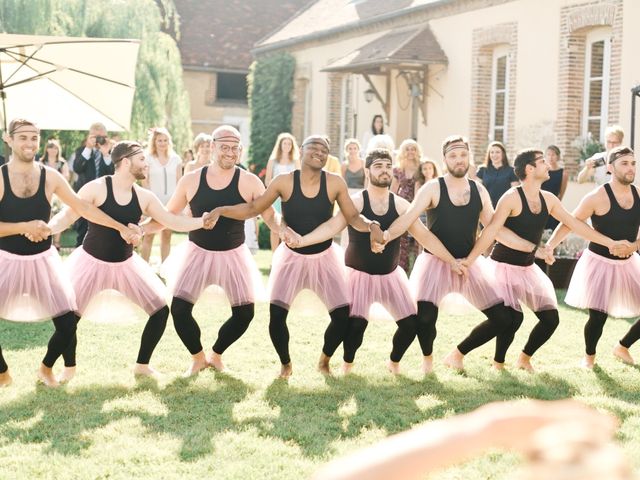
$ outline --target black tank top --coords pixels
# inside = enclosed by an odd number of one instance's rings
[[[315,198],[307,198],[302,192],[300,184],[300,170],[293,171],[293,190],[291,196],[288,201],[282,203],[282,212],[285,222],[296,232],[301,235],[309,233],[317,227],[331,218],[333,214],[333,204],[329,199],[327,191],[326,172],[322,171],[319,191]],[[333,241],[330,239],[321,243],[292,250],[298,253],[303,254],[313,254],[322,252],[329,248]]]
[[[27,198],[20,198],[13,194],[10,184],[8,167],[6,163],[1,167],[4,186],[4,194],[0,202],[0,221],[10,223],[26,222],[36,220],[49,221],[51,214],[51,205],[47,199],[45,187],[46,179],[46,169],[40,165],[40,176],[38,189],[35,194]],[[22,235],[13,235],[0,238],[0,249],[19,255],[31,255],[40,253],[50,249],[52,242],[51,236],[40,242],[32,242]]]
[[[400,250],[400,236],[387,244],[383,252],[378,254],[371,252],[369,232],[360,232],[348,225],[349,242],[345,254],[345,264],[349,267],[373,275],[383,275],[393,272],[398,265]],[[388,211],[383,215],[378,215],[374,213],[371,207],[368,192],[363,190],[363,207],[361,212],[367,219],[378,221],[383,231],[388,229],[395,219],[399,217],[395,205],[395,196],[389,192]]]
[[[632,194],[634,199],[633,206],[629,209],[623,209],[618,203],[609,184],[605,182],[604,187],[610,201],[610,210],[602,216],[592,215],[591,220],[594,229],[613,240],[627,240],[631,242],[636,241],[640,224],[640,199],[637,191],[634,185],[631,185]],[[610,254],[608,248],[592,242],[590,242],[588,248],[593,252],[607,258],[617,260],[622,260]]]
[[[466,258],[475,244],[480,214],[483,208],[481,198],[475,181],[468,180],[470,188],[470,201],[465,205],[457,206],[452,203],[448,194],[448,190],[444,178],[440,176],[439,180],[440,190],[440,198],[437,207],[427,211],[427,225],[429,229],[444,245],[454,258]]]
[[[522,212],[517,216],[507,218],[504,225],[520,237],[537,245],[539,244],[546,224],[549,217],[549,213],[545,201],[541,192],[539,194],[541,205],[541,211],[537,214],[533,214],[530,209],[525,195],[521,185],[516,189],[519,193],[522,205]],[[513,265],[522,266],[528,266],[533,264],[535,260],[535,252],[525,252],[514,250],[500,243],[496,243],[491,253],[491,258],[496,261]]]
[[[239,193],[239,181],[241,169],[237,167],[231,181],[227,187],[217,190],[210,188],[207,181],[207,172],[209,167],[205,166],[201,170],[199,186],[194,196],[189,203],[193,217],[199,217],[219,206],[230,206],[247,202]],[[189,232],[189,239],[202,248],[213,251],[224,251],[236,248],[245,242],[244,221],[220,217],[212,230],[199,229]]]
[[[105,262],[121,262],[132,256],[133,246],[124,241],[117,230],[88,221],[88,230],[83,242],[83,249],[92,256]],[[121,205],[116,202],[113,192],[112,177],[106,175],[105,180],[107,193],[105,201],[98,208],[113,219],[125,225],[132,223],[137,224],[140,220],[142,212],[136,192],[133,186],[131,201],[125,205]]]

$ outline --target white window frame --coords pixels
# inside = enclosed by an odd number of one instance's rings
[[[609,94],[610,86],[611,44],[611,38],[612,34],[610,28],[598,29],[591,32],[586,36],[585,61],[584,81],[583,94],[582,131],[582,137],[588,136],[589,121],[592,120],[600,119],[600,128],[599,137],[601,142],[604,142],[604,134],[608,121]],[[604,41],[603,77],[590,77],[592,45],[600,41]],[[592,80],[602,79],[601,107],[599,116],[589,116],[589,110],[590,86]]]
[[[509,93],[510,87],[509,82],[510,62],[509,45],[501,45],[496,47],[493,51],[491,85],[491,104],[489,130],[489,140],[494,142],[496,130],[502,130],[503,134],[503,138],[502,143],[507,143],[508,139],[509,109]],[[496,119],[496,94],[504,92],[504,125],[496,127],[495,123]],[[497,71],[498,59],[506,56],[505,75],[505,86],[504,90],[497,90]]]

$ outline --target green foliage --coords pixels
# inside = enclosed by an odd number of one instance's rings
[[[586,137],[580,137],[575,140],[572,145],[579,150],[579,158],[581,162],[591,157],[597,153],[602,152],[605,150],[604,146],[589,133]]]
[[[295,60],[293,56],[287,53],[280,53],[257,60],[251,65],[248,80],[248,90],[249,104],[251,111],[251,142],[249,150],[249,163],[256,166],[255,171],[260,172],[265,167],[278,134],[291,130],[293,78],[295,69]]]
[[[86,0],[1,0],[0,5],[0,30],[9,33],[117,38],[135,38],[141,40],[136,73],[136,91],[134,97],[130,132],[122,136],[145,141],[147,129],[153,126],[166,126],[171,133],[177,152],[190,144],[192,137],[188,96],[183,86],[180,54],[174,39],[163,31],[178,27],[176,12],[172,0],[104,0],[100,2],[90,2]],[[47,136],[55,136],[61,140],[65,149],[65,155],[69,155],[69,150],[77,148],[86,132],[69,134],[60,132],[53,134],[47,131]],[[65,137],[69,137],[70,144],[66,144]]]
[[[270,230],[264,221],[260,220],[258,222],[259,226],[258,235],[258,245],[260,249],[270,250],[271,246],[270,239]]]

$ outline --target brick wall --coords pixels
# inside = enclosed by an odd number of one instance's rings
[[[328,87],[327,90],[328,94],[327,103],[327,124],[325,133],[329,136],[331,144],[331,154],[340,158],[341,145],[340,144],[341,112],[343,96],[342,91],[344,74],[330,73],[327,76]]]

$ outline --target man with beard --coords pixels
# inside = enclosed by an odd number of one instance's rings
[[[221,356],[227,348],[242,336],[253,318],[255,297],[260,285],[260,274],[245,241],[244,222],[225,218],[217,221],[211,230],[196,230],[189,233],[189,240],[181,251],[172,253],[166,263],[176,265],[175,271],[169,273],[169,285],[173,295],[171,310],[177,334],[192,355],[192,363],[185,375],[193,375],[210,365],[220,372],[225,369]],[[245,204],[259,197],[264,191],[264,186],[258,177],[236,166],[242,147],[238,130],[231,126],[224,125],[214,129],[212,147],[213,159],[212,163],[183,176],[167,206],[170,212],[180,213],[188,204],[193,216],[199,216],[219,206]],[[232,314],[219,330],[218,337],[210,352],[205,354],[200,340],[201,332],[192,314],[193,306],[208,285],[217,285],[225,291],[231,305]],[[279,228],[273,209],[268,209],[262,216],[272,230]],[[161,227],[155,222],[142,226],[146,232],[156,231]]]
[[[47,351],[38,371],[38,377],[46,386],[55,387],[59,385],[52,371],[54,363],[71,342],[76,330],[75,312],[76,308],[75,296],[67,278],[61,274],[62,264],[56,249],[52,247],[50,236],[51,232],[47,224],[51,215],[51,199],[54,194],[63,202],[91,221],[116,230],[128,242],[139,241],[136,232],[112,218],[75,194],[61,174],[53,169],[34,162],[40,139],[40,131],[33,122],[25,119],[15,119],[10,124],[8,142],[12,150],[11,160],[1,167],[3,180],[0,184],[0,290],[2,298],[0,305],[0,318],[17,321],[36,321],[52,317],[55,330],[48,344]],[[11,384],[12,380],[0,349],[0,386]]]
[[[492,269],[496,287],[512,317],[509,326],[496,336],[494,368],[503,369],[506,353],[523,321],[522,302],[534,312],[539,321],[532,331],[527,342],[516,363],[517,367],[532,372],[531,357],[551,336],[559,324],[559,317],[555,291],[550,279],[534,262],[535,258],[545,258],[549,263],[553,263],[552,248],[538,249],[534,252],[520,252],[498,242],[494,246],[488,263]],[[541,190],[541,184],[549,178],[549,167],[541,150],[530,149],[519,152],[514,162],[515,175],[521,180],[521,185],[506,192],[500,199],[490,224],[485,228],[468,257],[463,263],[469,266],[491,245],[498,231],[503,225],[522,238],[539,245],[545,226],[550,215],[566,225],[579,235],[611,249],[620,248],[629,242],[622,242],[616,246],[613,240],[594,230],[585,223],[576,219],[564,209],[559,199],[551,193]],[[454,359],[462,354],[455,350],[450,354]]]
[[[448,173],[425,184],[418,192],[406,213],[398,218],[385,233],[385,240],[389,241],[401,235],[418,217],[423,211],[427,209],[427,226],[454,258],[461,260],[468,256],[475,243],[479,220],[486,226],[490,221],[494,211],[487,190],[481,185],[465,177],[469,168],[469,148],[467,140],[460,136],[449,136],[443,143],[442,150]],[[487,320],[478,325],[471,334],[458,348],[464,354],[487,342],[508,326],[510,319],[508,312],[495,288],[484,260],[479,259],[468,269],[466,277],[456,274],[448,264],[426,250],[418,256],[410,279],[414,296],[418,300],[417,333],[423,354],[423,373],[430,373],[433,367],[432,353],[440,304],[446,295],[453,292],[460,293],[475,307],[487,316]],[[500,234],[499,238],[513,248],[532,252],[537,246],[504,229]],[[457,369],[463,369],[462,360],[453,361],[448,356],[444,364]]]
[[[640,225],[640,198],[637,187],[633,183],[635,178],[636,162],[633,151],[624,145],[611,149],[608,155],[608,169],[611,174],[611,180],[584,197],[572,215],[583,221],[590,217],[594,229],[614,240],[625,240],[631,244],[613,249],[613,254],[603,246],[592,242],[579,259],[572,276],[565,299],[566,303],[577,308],[589,309],[589,317],[584,329],[586,352],[582,362],[583,367],[591,369],[595,363],[596,347],[608,315],[625,318],[640,316],[640,258],[636,253],[639,247],[638,232]],[[613,354],[625,363],[635,364],[628,349],[640,336],[640,321],[636,321],[625,335],[614,348]],[[556,246],[568,235],[569,227],[562,224],[557,227],[547,244],[552,248]]]
[[[327,307],[331,320],[324,334],[324,343],[318,366],[321,373],[330,374],[330,358],[343,340],[348,329],[349,301],[344,275],[344,267],[339,248],[329,239],[322,243],[300,248],[291,248],[282,243],[274,253],[270,278],[270,336],[281,362],[280,376],[287,379],[293,371],[289,351],[289,333],[286,321],[291,304],[301,290],[309,289],[315,292]],[[346,220],[359,231],[372,233],[372,238],[382,242],[382,232],[377,221],[370,221],[361,216],[349,196],[346,184],[341,176],[323,171],[329,154],[329,142],[325,136],[313,135],[305,139],[301,147],[301,169],[279,175],[271,182],[264,195],[247,204],[220,208],[212,213],[225,217],[241,220],[255,216],[271,206],[278,197],[282,197],[282,217],[287,224],[296,234],[304,235],[310,232],[333,216],[333,207],[336,200]]]
[[[165,330],[169,309],[166,304],[163,284],[146,262],[133,251],[133,247],[120,239],[114,230],[89,222],[88,229],[82,245],[73,252],[66,262],[76,296],[79,315],[83,314],[93,297],[102,291],[112,289],[118,291],[145,310],[149,317],[143,332],[134,374],[152,376],[159,373],[149,365],[150,358]],[[152,192],[137,185],[136,181],[145,179],[148,167],[142,147],[138,142],[124,141],[115,145],[111,157],[116,170],[112,176],[105,176],[85,184],[79,191],[78,195],[118,221],[131,226],[137,225],[142,215],[151,217],[175,231],[190,231],[204,227],[206,214],[199,218],[172,215]],[[58,381],[67,382],[74,376],[76,368],[76,353],[77,339],[75,335],[73,341],[63,353],[65,369]],[[62,231],[77,219],[77,214],[69,209],[65,209],[53,218],[49,224],[53,234]]]
[[[400,238],[389,242],[381,253],[372,253],[369,235],[348,225],[349,242],[345,254],[345,263],[347,267],[347,282],[351,300],[349,328],[344,341],[344,357],[343,373],[351,372],[357,349],[361,346],[368,323],[369,311],[373,303],[379,303],[385,307],[396,321],[397,329],[392,342],[393,346],[388,365],[389,370],[396,375],[400,372],[400,361],[416,335],[416,305],[411,295],[408,279],[404,270],[399,266],[400,250]],[[365,174],[368,180],[367,188],[351,196],[356,208],[366,219],[379,222],[382,229],[386,229],[409,208],[409,202],[388,190],[392,182],[393,166],[390,151],[383,149],[376,149],[368,152],[365,161]],[[348,226],[343,215],[339,214],[310,233],[301,237],[290,234],[287,245],[297,248],[320,243],[332,238]],[[408,230],[415,238],[450,265],[453,270],[461,274],[458,263],[436,238],[420,221],[416,220]]]

